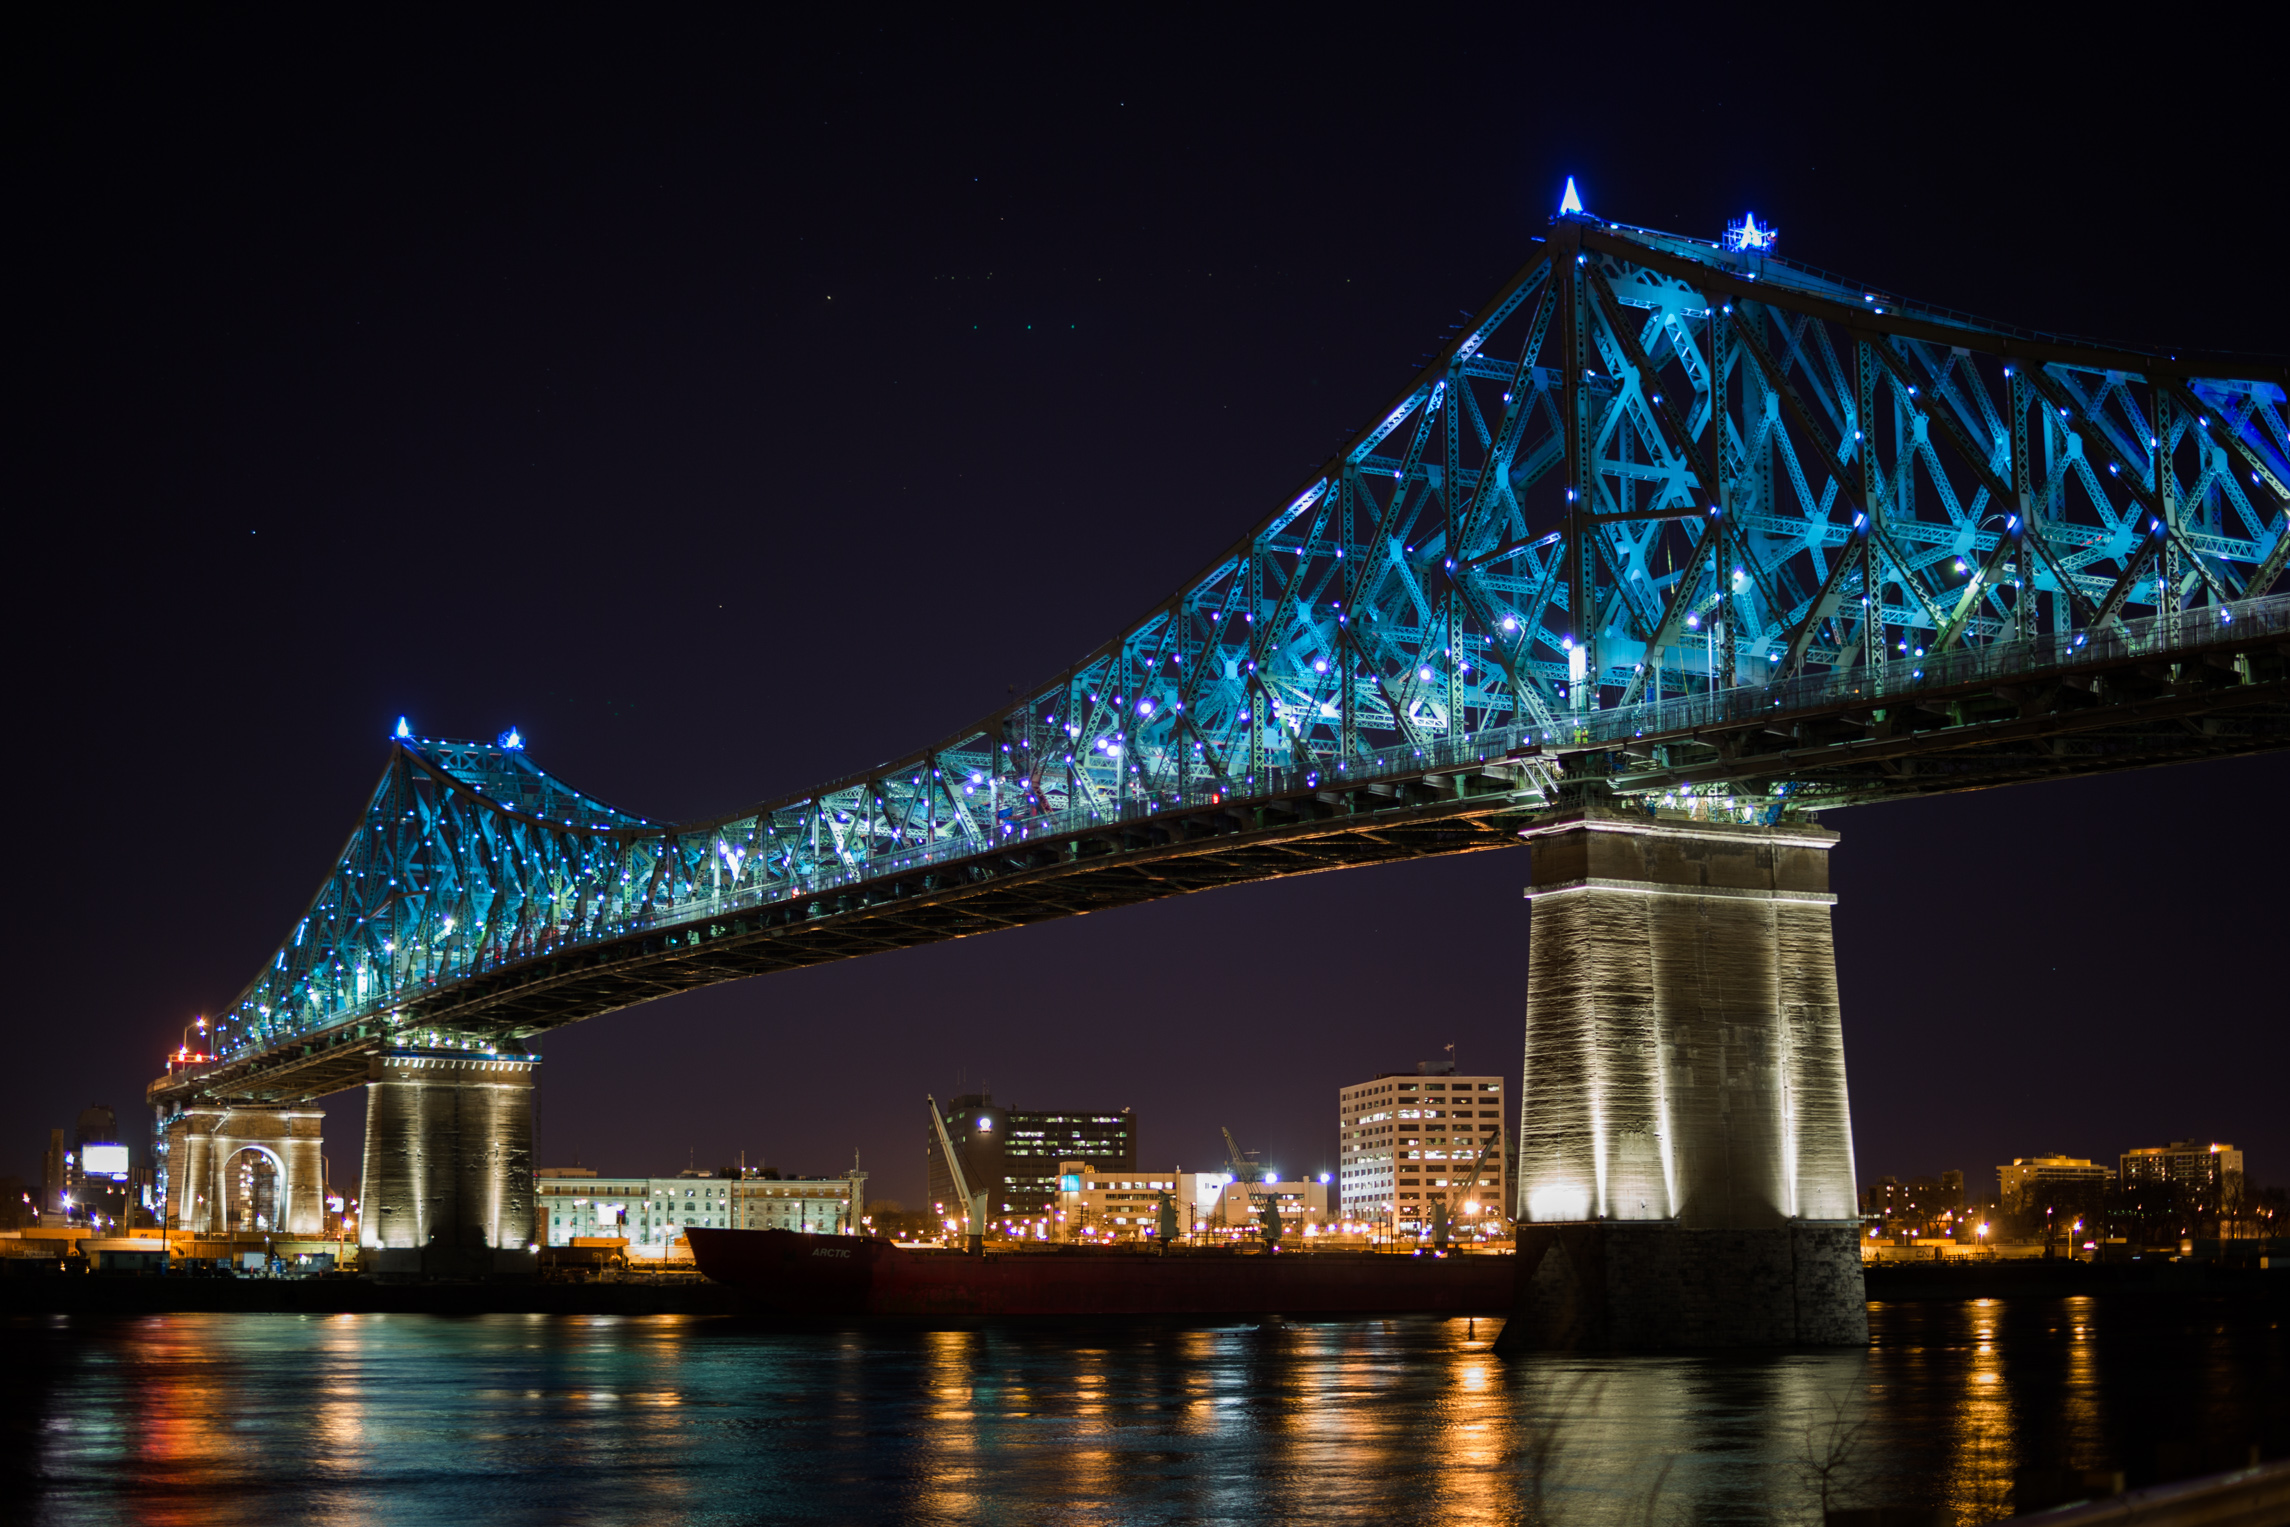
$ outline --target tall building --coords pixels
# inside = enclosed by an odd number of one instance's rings
[[[2017,1159],[1999,1167],[2000,1207],[2004,1214],[2019,1217],[2023,1231],[2038,1229],[2048,1210],[2055,1221],[2096,1212],[2101,1207],[2111,1172],[2088,1159],[2053,1155]]]
[[[663,1251],[689,1228],[784,1229],[825,1234],[856,1233],[865,1215],[864,1183],[868,1174],[855,1166],[849,1176],[821,1179],[788,1179],[754,1169],[689,1170],[672,1177],[605,1176],[586,1168],[541,1168],[535,1173],[539,1243],[559,1247],[579,1238],[620,1238],[641,1251]]]
[[[1341,1143],[1340,1215],[1345,1219],[1392,1219],[1404,1227],[1426,1224],[1432,1200],[1447,1200],[1459,1219],[1467,1211],[1462,1199],[1474,1163],[1485,1153],[1475,1187],[1467,1190],[1477,1214],[1508,1214],[1511,1167],[1505,1145],[1504,1081],[1500,1076],[1456,1076],[1452,1061],[1420,1062],[1415,1073],[1382,1073],[1371,1080],[1339,1089]]]
[[[946,1131],[960,1157],[965,1177],[973,1193],[986,1192],[988,1220],[1045,1218],[1055,1214],[1059,1203],[1060,1162],[1081,1160],[1102,1171],[1136,1170],[1137,1132],[1133,1111],[1022,1111],[995,1104],[987,1092],[955,1096],[943,1111]],[[925,1137],[929,1197],[937,1216],[962,1213],[934,1129]]]
[[[2242,1175],[2242,1154],[2232,1145],[2205,1145],[2197,1140],[2173,1140],[2170,1145],[2144,1145],[2123,1153],[2123,1184],[2128,1187],[2136,1181],[2164,1181],[2188,1188],[2217,1190],[2228,1178]]]
[[[110,1105],[93,1104],[79,1113],[73,1132],[73,1152],[67,1159],[67,1174],[76,1218],[122,1226],[127,1225],[134,1206],[129,1147],[119,1140],[115,1110]]]
[[[2137,1148],[2120,1155],[2121,1184],[2127,1189],[2165,1187],[2188,1208],[2197,1212],[2217,1212],[2231,1192],[2238,1194],[2243,1180],[2243,1152],[2228,1144],[2184,1140],[2157,1147]]]
[[[70,1167],[76,1158],[67,1150],[63,1129],[55,1128],[50,1131],[49,1143],[43,1157],[40,1211],[43,1215],[61,1215],[72,1190]]]
[[[77,1116],[74,1133],[74,1149],[84,1157],[85,1149],[92,1144],[117,1144],[118,1140],[116,1113],[110,1105],[92,1104]]]

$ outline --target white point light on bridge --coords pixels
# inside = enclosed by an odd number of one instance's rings
[[[1559,210],[1559,215],[1579,214],[1584,212],[1584,207],[1573,176],[1568,176]]]
[[[401,715],[397,721],[394,733],[395,737],[402,739],[409,739],[412,735],[409,722],[407,717]]]
[[[1728,226],[1723,243],[1728,250],[1738,252],[1761,253],[1772,250],[1778,238],[1778,228],[1770,224],[1760,226],[1753,211],[1745,213],[1743,218]]]

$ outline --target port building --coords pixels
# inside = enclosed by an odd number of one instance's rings
[[[690,1228],[779,1229],[835,1234],[857,1230],[865,1216],[865,1172],[855,1167],[848,1175],[829,1178],[786,1178],[766,1169],[691,1170],[672,1177],[612,1176],[579,1166],[536,1170],[537,1212],[544,1246],[570,1246],[575,1240],[626,1239],[631,1253],[661,1255]]]

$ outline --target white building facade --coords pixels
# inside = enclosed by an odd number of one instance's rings
[[[543,1245],[565,1246],[577,1239],[624,1238],[632,1251],[665,1252],[689,1227],[791,1230],[825,1234],[850,1234],[863,1229],[865,1171],[831,1179],[784,1179],[748,1173],[689,1171],[670,1177],[603,1176],[586,1168],[546,1168],[536,1171],[537,1215]]]
[[[1346,1222],[1391,1222],[1403,1227],[1425,1225],[1432,1201],[1446,1200],[1455,1221],[1510,1214],[1510,1165],[1507,1159],[1505,1089],[1502,1077],[1455,1075],[1447,1062],[1426,1062],[1413,1073],[1388,1073],[1340,1089],[1340,1214]],[[1475,1162],[1480,1163],[1475,1184],[1466,1190]]]
[[[1189,1172],[1122,1169],[1101,1172],[1080,1161],[1061,1162],[1058,1237],[1068,1239],[1134,1239],[1157,1233],[1161,1194],[1169,1194],[1180,1237],[1247,1231],[1261,1224],[1265,1203],[1278,1201],[1284,1235],[1319,1234],[1329,1225],[1331,1184],[1325,1180],[1268,1178],[1244,1184],[1225,1172]]]

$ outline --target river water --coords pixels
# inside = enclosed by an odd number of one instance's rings
[[[1260,1326],[950,1332],[777,1330],[728,1319],[673,1317],[176,1316],[0,1322],[0,1517],[47,1523],[1242,1523],[1344,1519],[1451,1524],[1817,1521],[1824,1479],[1834,1504],[1939,1504],[1967,1524],[2007,1514],[2022,1470],[2125,1469],[2132,1485],[2290,1452],[2290,1354],[2277,1301],[2113,1298],[1876,1304],[1868,1350],[1728,1356],[1494,1358],[1495,1323],[1431,1318]]]

